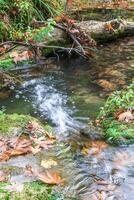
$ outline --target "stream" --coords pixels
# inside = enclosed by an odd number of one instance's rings
[[[134,76],[134,38],[127,38],[104,46],[100,46],[95,55],[95,59],[87,61],[80,57],[75,57],[70,58],[66,55],[61,55],[59,60],[55,57],[46,61],[48,63],[38,65],[31,68],[25,66],[21,69],[15,70],[14,72],[24,78],[23,84],[16,88],[11,85],[12,95],[8,98],[0,98],[0,108],[4,108],[7,113],[29,114],[39,119],[41,122],[50,124],[53,128],[58,141],[56,145],[50,150],[41,152],[35,156],[31,155],[22,156],[11,158],[9,161],[0,163],[1,167],[9,167],[12,171],[11,181],[22,182],[33,181],[33,179],[23,175],[22,170],[25,166],[29,164],[36,168],[40,168],[40,164],[42,160],[46,160],[50,158],[58,160],[58,164],[55,168],[62,174],[66,181],[65,186],[61,189],[63,193],[69,196],[84,200],[104,200],[134,200],[134,146],[125,147],[117,147],[111,146],[100,140],[97,132],[90,122],[95,119],[101,106],[103,106],[107,97],[112,91],[124,88],[131,82]],[[86,134],[82,134],[81,130],[88,130]]]

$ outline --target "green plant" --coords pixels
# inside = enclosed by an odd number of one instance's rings
[[[0,62],[0,68],[5,69],[7,69],[12,68],[13,64],[14,66],[13,59],[9,58],[10,59],[2,60]]]
[[[103,128],[105,133],[104,136],[106,140],[113,144],[127,144],[134,143],[134,125],[131,121],[126,123],[125,121],[118,121],[118,119],[116,117],[116,113],[118,113],[120,111],[125,112],[126,110],[130,110],[134,111],[134,80],[131,85],[125,90],[119,91],[114,92],[107,100],[105,106],[101,108],[98,118],[102,127]]]
[[[134,80],[131,85],[130,83],[130,87],[129,85],[126,90],[118,91],[115,92],[108,98],[104,107],[102,107],[98,117],[101,118],[99,117],[104,117],[113,116],[114,114],[118,109],[127,110],[129,109],[134,110]]]
[[[53,36],[50,34],[52,33],[54,29],[53,25],[55,24],[55,21],[51,20],[48,20],[47,25],[47,26],[40,29],[36,32],[34,34],[34,38],[33,36],[34,41],[43,42],[45,37],[49,38],[49,37]]]
[[[58,0],[50,1],[52,0],[4,0],[6,1],[0,0],[0,40],[5,40],[10,37],[12,40],[13,33],[17,32],[22,33],[20,32],[24,33],[28,28],[28,27],[32,27],[32,20],[35,19],[41,21],[45,21],[49,18],[55,17],[63,12],[63,8],[60,0],[56,1]],[[47,33],[47,31],[46,30],[42,30],[43,33],[39,33],[43,35],[45,31],[46,35]],[[4,21],[5,17],[6,15],[7,21]],[[50,27],[48,23],[49,29]]]

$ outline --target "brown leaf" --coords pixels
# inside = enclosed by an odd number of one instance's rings
[[[7,151],[3,152],[0,154],[0,161],[5,161],[9,160],[11,152]]]
[[[27,51],[25,51],[21,53],[16,52],[16,51],[11,53],[10,56],[11,57],[12,57],[15,63],[23,61],[28,60],[33,57],[33,55],[31,51],[25,50]]]
[[[46,173],[38,173],[37,175],[38,179],[45,183],[53,185],[57,184],[55,185],[63,184],[64,181],[63,180],[59,175],[58,173],[49,171],[44,172]]]
[[[7,173],[6,173],[2,171],[0,171],[0,182],[3,182],[7,180]]]
[[[130,120],[134,120],[134,115],[133,115],[131,110],[127,110],[127,111],[122,113],[118,115],[118,121],[124,121],[129,122]]]
[[[30,149],[32,142],[30,139],[20,138],[14,137],[16,138],[13,138],[9,140],[6,141],[4,145],[4,147],[1,152],[0,155],[0,161],[7,161],[10,157],[15,156],[26,154],[31,152],[31,147]]]
[[[29,175],[32,175],[37,177],[37,179],[45,183],[52,185],[56,185],[63,184],[64,181],[57,172],[50,171],[40,172],[36,169],[32,168],[29,164],[27,167],[26,165],[26,172],[29,172]]]
[[[18,148],[14,149],[11,151],[10,156],[14,156],[23,155],[31,152],[31,148],[27,147],[25,148]]]
[[[53,139],[49,139],[47,140],[43,137],[35,138],[31,137],[31,138],[34,142],[36,144],[41,148],[46,149],[50,148],[51,146],[52,148],[52,144],[56,141]]]
[[[30,147],[31,152],[35,155],[36,154],[40,152],[41,150],[42,149],[38,146],[37,145],[34,149],[34,147]]]
[[[98,80],[100,81],[97,81],[100,86],[107,91],[111,91],[115,90],[116,86],[112,83],[106,80],[102,79]]]
[[[97,140],[95,141],[90,141],[89,143],[85,144],[85,145],[82,150],[82,153],[86,155],[94,155],[98,156],[106,147],[107,149],[108,144],[105,142],[101,140]]]
[[[32,132],[32,133],[35,132],[44,133],[45,132],[43,128],[40,126],[38,122],[34,121],[29,121],[26,127],[27,131]]]

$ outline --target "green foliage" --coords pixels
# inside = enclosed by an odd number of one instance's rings
[[[116,119],[115,115],[119,110],[124,111],[129,110],[127,109],[134,110],[134,80],[131,85],[125,90],[114,92],[108,99],[105,105],[101,110],[99,114],[98,118],[100,121],[102,127],[103,127],[105,134],[104,136],[110,143],[115,144],[127,144],[134,143],[134,126],[131,122],[119,121]]]
[[[26,31],[32,24],[32,20],[35,19],[41,21],[46,21],[46,19],[54,17],[62,13],[63,12],[63,8],[60,0],[53,0],[55,1],[47,0],[4,0],[6,1],[0,0],[0,40],[4,40],[8,38],[12,39],[13,33],[16,32],[22,33]],[[48,28],[41,31],[40,36],[41,37],[45,34],[49,36],[49,32],[51,32],[52,26],[51,28],[49,21],[48,23]]]
[[[27,123],[32,119],[32,117],[25,115],[19,115],[15,113],[11,115],[5,114],[5,113],[1,111],[0,114],[0,135],[6,135],[6,136],[10,134],[10,130],[13,128],[17,128],[18,127],[23,128],[26,124]]]
[[[6,24],[2,21],[0,21],[0,40],[4,40],[7,36],[8,32],[8,28]]]
[[[102,125],[105,131],[105,139],[109,142],[113,144],[129,144],[134,143],[134,127],[131,123],[119,122],[113,118],[111,117],[112,118],[105,119],[102,121]]]
[[[38,30],[38,32],[34,33],[34,38],[33,36],[34,40],[34,41],[43,42],[45,37],[49,38],[49,37],[53,36],[51,34],[54,30],[53,24],[54,26],[55,22],[56,21],[50,20],[47,22],[47,26],[42,28],[43,29]]]
[[[33,117],[32,117],[29,115],[20,115],[16,113],[12,114],[6,114],[5,111],[1,110],[0,113],[0,135],[5,136],[10,136],[12,133],[11,129],[12,131],[15,128],[19,128],[21,130],[22,128],[22,132],[26,130],[24,129],[29,121],[35,122],[33,121],[35,121],[41,125],[43,128],[43,126],[38,120]],[[45,130],[45,125],[44,128]]]
[[[13,59],[9,58],[10,59],[2,60],[0,62],[0,68],[5,69],[7,69],[12,68],[13,64],[14,66]]]
[[[129,109],[134,110],[134,80],[131,85],[126,89],[128,90],[117,91],[112,94],[108,99],[104,107],[102,107],[100,113],[98,117],[100,118],[102,117],[106,117],[113,116],[116,111],[121,109],[122,110],[127,110]]]
[[[14,193],[16,192],[11,193],[5,190],[4,187],[5,186],[10,185],[6,183],[1,183],[0,186],[1,190],[0,188],[0,199],[7,200],[40,200],[77,200],[72,198],[67,198],[62,195],[62,194],[58,192],[54,192],[52,187],[50,187],[47,185],[38,181],[34,181],[36,182],[26,183],[25,183],[24,187],[23,192],[19,193]]]

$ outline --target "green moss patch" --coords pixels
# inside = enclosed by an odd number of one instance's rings
[[[128,120],[128,122],[124,121],[126,120],[120,121],[118,120],[117,116],[118,112],[126,112],[127,110],[131,110],[132,114],[134,114],[134,80],[133,82],[126,90],[118,91],[114,92],[108,99],[105,105],[101,110],[99,115],[98,118],[102,127],[103,128],[105,133],[104,136],[106,140],[113,144],[129,144],[134,143],[134,125],[133,120]]]
[[[34,122],[34,121],[41,125],[43,128],[44,126],[44,130],[48,130],[49,129],[50,131],[50,127],[47,125],[43,126],[38,120],[28,115],[20,115],[15,113],[13,114],[6,114],[1,111],[0,112],[0,135],[3,136],[11,136],[16,128],[16,131],[20,132],[21,130],[22,134],[24,130],[25,132],[25,128],[27,124],[29,121]]]
[[[40,200],[73,200],[77,200],[77,199],[69,197],[65,197],[64,195],[59,192],[54,191],[53,188],[54,187],[49,186],[38,181],[34,181],[36,182],[26,183],[24,184],[24,188],[22,192],[10,192],[3,188],[6,187],[6,186],[11,184],[7,183],[0,183],[0,199],[7,200]]]
[[[13,59],[9,58],[10,59],[2,60],[0,62],[0,68],[5,69],[9,69],[13,67],[14,65]]]

